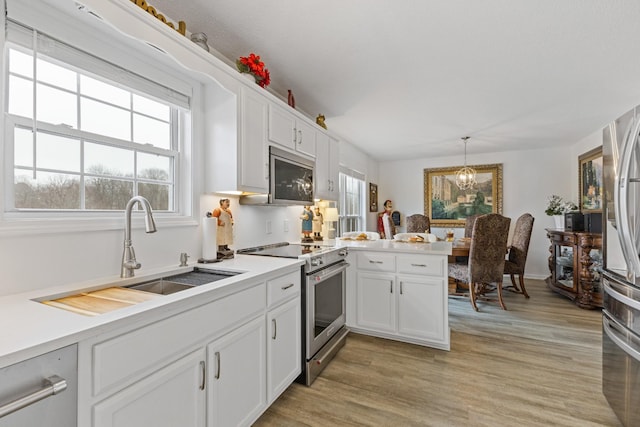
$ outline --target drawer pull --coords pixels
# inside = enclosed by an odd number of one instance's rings
[[[400,293],[402,296],[403,292],[403,282],[400,282]]]
[[[282,290],[285,290],[290,288],[294,286],[294,283],[291,283],[291,284],[284,286],[281,287]]]
[[[369,260],[369,263],[374,264],[382,264],[383,262],[381,261]]]
[[[411,266],[416,267],[427,267],[427,265],[425,264],[418,264],[412,263]]]

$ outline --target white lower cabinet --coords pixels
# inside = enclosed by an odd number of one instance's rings
[[[396,307],[394,290],[395,284],[395,276],[390,274],[377,274],[369,272],[358,272],[357,277],[357,288],[356,293],[357,297],[356,312],[356,317],[358,326],[373,330],[387,332],[394,332],[396,328]]]
[[[94,427],[137,427],[144,426],[165,427],[186,426],[201,427],[205,425],[205,353],[204,348],[189,354],[160,369],[153,374],[97,404],[94,408]]]
[[[159,427],[250,426],[301,372],[300,267],[296,266],[282,274],[265,275],[263,281],[205,304],[173,312],[167,307],[165,316],[156,314],[109,332],[101,333],[78,343],[78,425],[100,427],[133,427],[148,426]]]
[[[268,362],[267,377],[268,403],[270,404],[294,381],[301,371],[301,315],[300,298],[298,297],[268,312],[267,317],[268,332],[267,341],[267,358]]]
[[[264,317],[261,316],[207,346],[208,374],[208,380],[209,388],[207,402],[208,426],[240,426],[249,425],[254,422],[266,407],[266,387],[265,383],[266,375],[265,326]]]
[[[352,331],[449,350],[448,302],[446,268],[447,257],[443,255],[423,255],[381,252],[372,252],[356,251],[355,271],[355,285],[355,292],[347,292],[353,296],[354,303],[349,306],[357,312],[350,325]]]
[[[445,311],[443,305],[437,303],[445,298],[446,287],[441,279],[410,276],[398,276],[398,333],[404,336],[430,340],[444,340],[444,321]]]

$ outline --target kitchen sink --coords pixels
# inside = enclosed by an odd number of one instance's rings
[[[166,280],[161,279],[150,282],[129,286],[127,288],[142,291],[149,292],[162,295],[167,295],[175,293],[184,290],[189,289],[193,287],[193,285],[184,284]]]
[[[192,271],[164,278],[164,280],[193,286],[197,286],[232,277],[241,273],[241,272],[207,269],[196,267]]]
[[[192,271],[175,275],[144,283],[128,286],[129,289],[134,289],[163,295],[167,295],[197,286],[206,284],[232,277],[242,273],[240,272],[206,269],[195,267]]]

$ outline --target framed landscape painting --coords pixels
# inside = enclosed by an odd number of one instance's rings
[[[602,212],[603,178],[603,164],[602,147],[598,147],[579,156],[579,191],[580,199],[579,208],[583,213],[590,212]]]
[[[464,190],[459,189],[455,182],[456,173],[462,166],[452,167],[424,169],[424,189],[425,213],[430,219],[432,227],[464,227],[466,218],[473,215],[492,213],[503,213],[503,169],[502,164],[470,165],[477,172],[476,179],[477,183],[472,189]]]

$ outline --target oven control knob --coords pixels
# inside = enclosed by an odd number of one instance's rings
[[[311,266],[319,266],[320,264],[320,260],[317,258],[313,258],[312,260],[311,258],[310,264],[311,262]]]
[[[345,249],[341,249],[338,253],[339,256],[346,256],[348,255],[348,251],[345,247]]]

